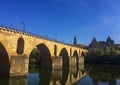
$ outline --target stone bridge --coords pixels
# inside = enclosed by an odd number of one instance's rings
[[[46,38],[42,37],[32,34],[25,32],[12,29],[11,29],[4,27],[0,27],[0,68],[0,74],[4,75],[17,76],[27,75],[28,71],[29,59],[29,57],[33,49],[36,48],[40,51],[41,55],[41,66],[44,67],[50,67],[55,69],[61,67],[63,67],[67,65],[74,65],[77,63],[84,63],[84,57],[81,55],[86,52],[87,52],[87,50],[77,47],[73,45],[60,42]]]

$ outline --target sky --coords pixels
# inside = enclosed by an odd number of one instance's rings
[[[12,23],[14,28],[18,29],[23,30],[23,26],[21,23],[23,20],[25,23],[25,31],[47,37],[61,41],[72,44],[74,36],[78,37],[77,38],[77,42],[81,44],[85,44],[88,45],[91,41],[94,36],[99,41],[105,41],[109,35],[113,40],[114,40],[116,44],[120,44],[120,0],[0,0],[0,25],[10,26]]]

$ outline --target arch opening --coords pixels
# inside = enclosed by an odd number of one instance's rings
[[[54,49],[54,54],[56,57],[57,53],[57,46],[55,44]]]
[[[19,54],[23,54],[24,52],[24,40],[21,36],[18,40],[17,45],[17,53]]]
[[[31,51],[29,59],[29,67],[40,67],[40,66],[41,56],[40,58],[41,54],[37,47],[36,47]]]
[[[62,56],[62,60],[63,58],[62,62],[63,60],[62,65],[63,70],[62,73],[62,79],[60,81],[61,85],[65,85],[67,81],[69,72],[69,59],[67,50],[64,48],[63,48],[60,53],[59,55]]]
[[[69,59],[67,50],[64,48],[63,48],[60,53],[59,55],[62,56],[62,64],[63,68],[67,66],[69,66]]]
[[[9,76],[10,74],[10,66],[9,57],[7,52],[5,48],[0,41],[0,67],[2,67],[4,68],[0,68],[0,75],[4,75]]]
[[[73,54],[73,56],[77,57],[76,58],[76,64],[78,64],[78,54],[76,50],[75,50]]]
[[[78,58],[79,60],[78,56],[78,52],[75,50],[73,54],[74,57],[75,55],[76,59],[76,72],[73,74],[74,78],[77,78],[78,74],[78,62],[79,62]]]
[[[70,48],[70,56],[72,56],[72,48]]]
[[[84,56],[85,54],[82,50],[81,56]]]
[[[41,68],[52,68],[52,61],[50,52],[47,46],[43,44],[40,44],[35,47],[37,48],[34,48],[30,55],[30,61],[31,59],[36,60],[37,67],[38,66]],[[32,63],[31,60],[30,62]],[[35,51],[35,49],[36,49],[36,50]],[[34,51],[36,52],[33,52]]]
[[[80,55],[81,53],[79,49],[79,51],[79,56],[82,56]]]

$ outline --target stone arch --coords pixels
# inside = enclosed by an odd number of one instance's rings
[[[37,45],[37,47],[40,52],[40,64],[41,68],[52,68],[52,62],[50,50],[48,48],[45,44],[41,43],[42,44]]]
[[[85,56],[83,55],[85,54],[82,50],[81,55],[81,56]]]
[[[57,54],[57,45],[54,45],[54,56],[58,55]]]
[[[0,67],[4,67],[2,68],[0,68],[0,75],[5,75],[9,76],[10,72],[10,66],[9,57],[7,52],[5,48],[1,42],[0,43]]]
[[[79,56],[81,56],[81,51],[79,49]]]
[[[24,40],[21,36],[18,40],[17,45],[17,53],[19,54],[23,54],[24,52]]]
[[[74,50],[73,56],[74,56],[78,57],[78,53],[77,50]]]
[[[78,61],[79,57],[78,59],[78,53],[76,49],[73,54],[74,57],[75,55],[76,59],[76,71],[73,75],[75,79],[77,78],[78,74],[78,63],[79,59]]]
[[[41,54],[37,47],[36,47],[34,48],[33,48],[30,54],[29,59],[29,67],[33,66],[38,67],[40,67],[40,63],[41,57],[40,58]]]
[[[63,48],[60,53],[59,55],[62,56],[63,65],[61,66],[63,66],[62,75],[62,79],[60,80],[60,84],[63,85],[65,85],[67,81],[69,72],[69,57],[67,56],[69,56],[66,48]]]
[[[78,53],[76,49],[73,54],[73,56],[77,57],[76,58],[76,63],[78,63]]]
[[[69,66],[69,60],[68,53],[66,49],[67,48],[63,48],[60,53],[59,55],[62,56],[63,62],[63,66]]]
[[[70,56],[72,56],[72,48],[70,48]]]

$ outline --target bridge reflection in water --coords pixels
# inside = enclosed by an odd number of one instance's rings
[[[27,77],[25,76],[20,76],[14,77],[0,76],[0,85],[26,85],[27,81]]]
[[[37,85],[72,85],[83,78],[84,77],[85,77],[87,73],[84,71],[84,65],[79,65],[79,67],[77,66],[73,66],[67,67],[63,69],[50,69],[52,70],[48,69],[39,69],[39,73],[36,74],[39,74],[39,80],[37,81],[36,82],[37,78],[36,80],[32,80],[32,76],[36,75],[35,74],[33,69],[33,72],[31,67],[31,72],[29,72],[28,83],[28,85],[34,85],[32,84]],[[36,83],[37,82],[39,83]]]

